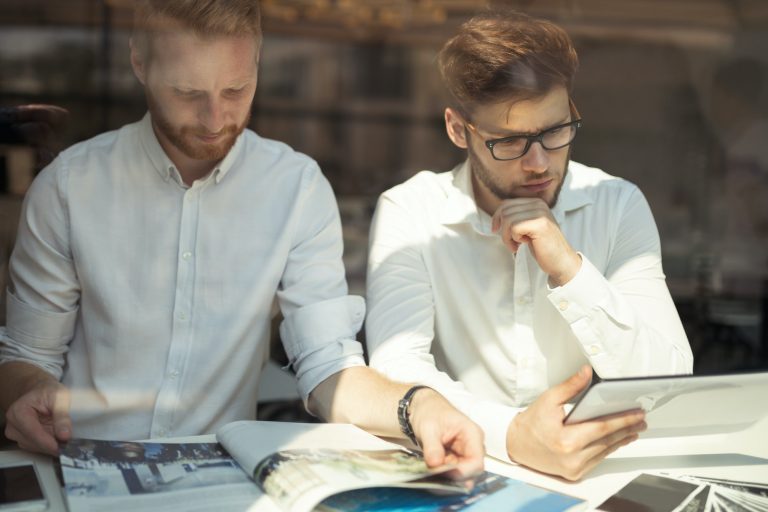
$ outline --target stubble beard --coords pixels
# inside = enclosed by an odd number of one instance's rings
[[[510,190],[503,187],[494,177],[491,171],[484,165],[471,145],[467,145],[470,168],[472,173],[497,199],[502,200],[513,199],[523,197],[530,197],[515,194]],[[563,171],[551,200],[546,202],[550,209],[556,205],[563,185],[568,172],[568,167],[571,151],[569,147]],[[556,174],[549,172],[535,176],[537,180],[552,178],[557,179]]]
[[[197,160],[221,160],[228,154],[239,136],[249,124],[251,116],[250,107],[244,122],[239,126],[234,124],[225,126],[217,135],[223,138],[215,143],[206,143],[200,140],[200,136],[212,135],[203,128],[191,126],[175,126],[164,116],[154,97],[147,90],[147,101],[153,123],[158,131],[179,151],[189,158]]]

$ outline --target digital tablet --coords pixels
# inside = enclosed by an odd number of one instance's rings
[[[768,414],[768,372],[743,373],[699,376],[675,376],[617,379],[604,380],[590,387],[579,399],[565,419],[566,424],[576,423],[606,415],[639,408],[646,410],[647,429],[640,437],[658,437],[713,434],[738,431],[747,428]]]

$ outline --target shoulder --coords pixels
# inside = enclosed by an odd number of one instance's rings
[[[571,161],[569,165],[570,182],[568,187],[569,191],[587,195],[594,203],[612,202],[619,200],[627,201],[634,196],[643,196],[639,188],[633,183],[623,178],[612,175],[598,168]]]
[[[315,160],[305,154],[300,152],[283,142],[263,137],[248,129],[243,132],[245,147],[244,155],[263,172],[276,172],[319,173],[319,167]]]
[[[381,197],[406,207],[421,208],[427,208],[445,200],[453,186],[454,172],[449,171],[437,173],[432,171],[423,170],[402,183],[384,192]]]
[[[116,146],[121,137],[125,137],[130,130],[129,125],[119,129],[103,133],[86,140],[76,143],[59,153],[55,159],[38,174],[33,183],[29,193],[33,195],[42,193],[55,191],[59,194],[66,190],[68,182],[73,174],[80,176],[87,175],[91,171],[107,168],[106,161],[114,154]],[[104,161],[106,165],[95,165],[96,161]]]

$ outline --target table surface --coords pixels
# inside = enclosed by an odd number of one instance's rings
[[[636,476],[644,472],[716,477],[763,483],[768,483],[768,416],[748,429],[737,433],[673,438],[659,438],[641,439],[630,445],[619,449],[579,482],[570,482],[533,471],[523,467],[490,458],[486,458],[486,469],[510,477],[587,500],[590,509],[594,509]],[[22,459],[33,459],[38,463],[51,503],[51,511],[65,511],[65,506],[56,479],[51,459],[18,451],[0,451],[0,462]],[[262,497],[248,510],[253,511],[277,511],[276,507],[267,497]],[[215,437],[210,435],[178,439],[173,441],[200,442],[214,441]]]

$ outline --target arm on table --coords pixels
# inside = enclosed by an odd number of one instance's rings
[[[411,386],[407,384],[396,383],[367,367],[356,367],[343,370],[323,381],[310,395],[309,410],[330,422],[346,422],[354,424],[374,434],[390,437],[405,438],[399,427],[397,411],[398,403]],[[482,429],[455,408],[441,395],[432,389],[424,388],[414,394],[409,408],[412,427],[428,465],[457,464],[453,476],[459,478],[470,477],[482,471],[484,452]]]

